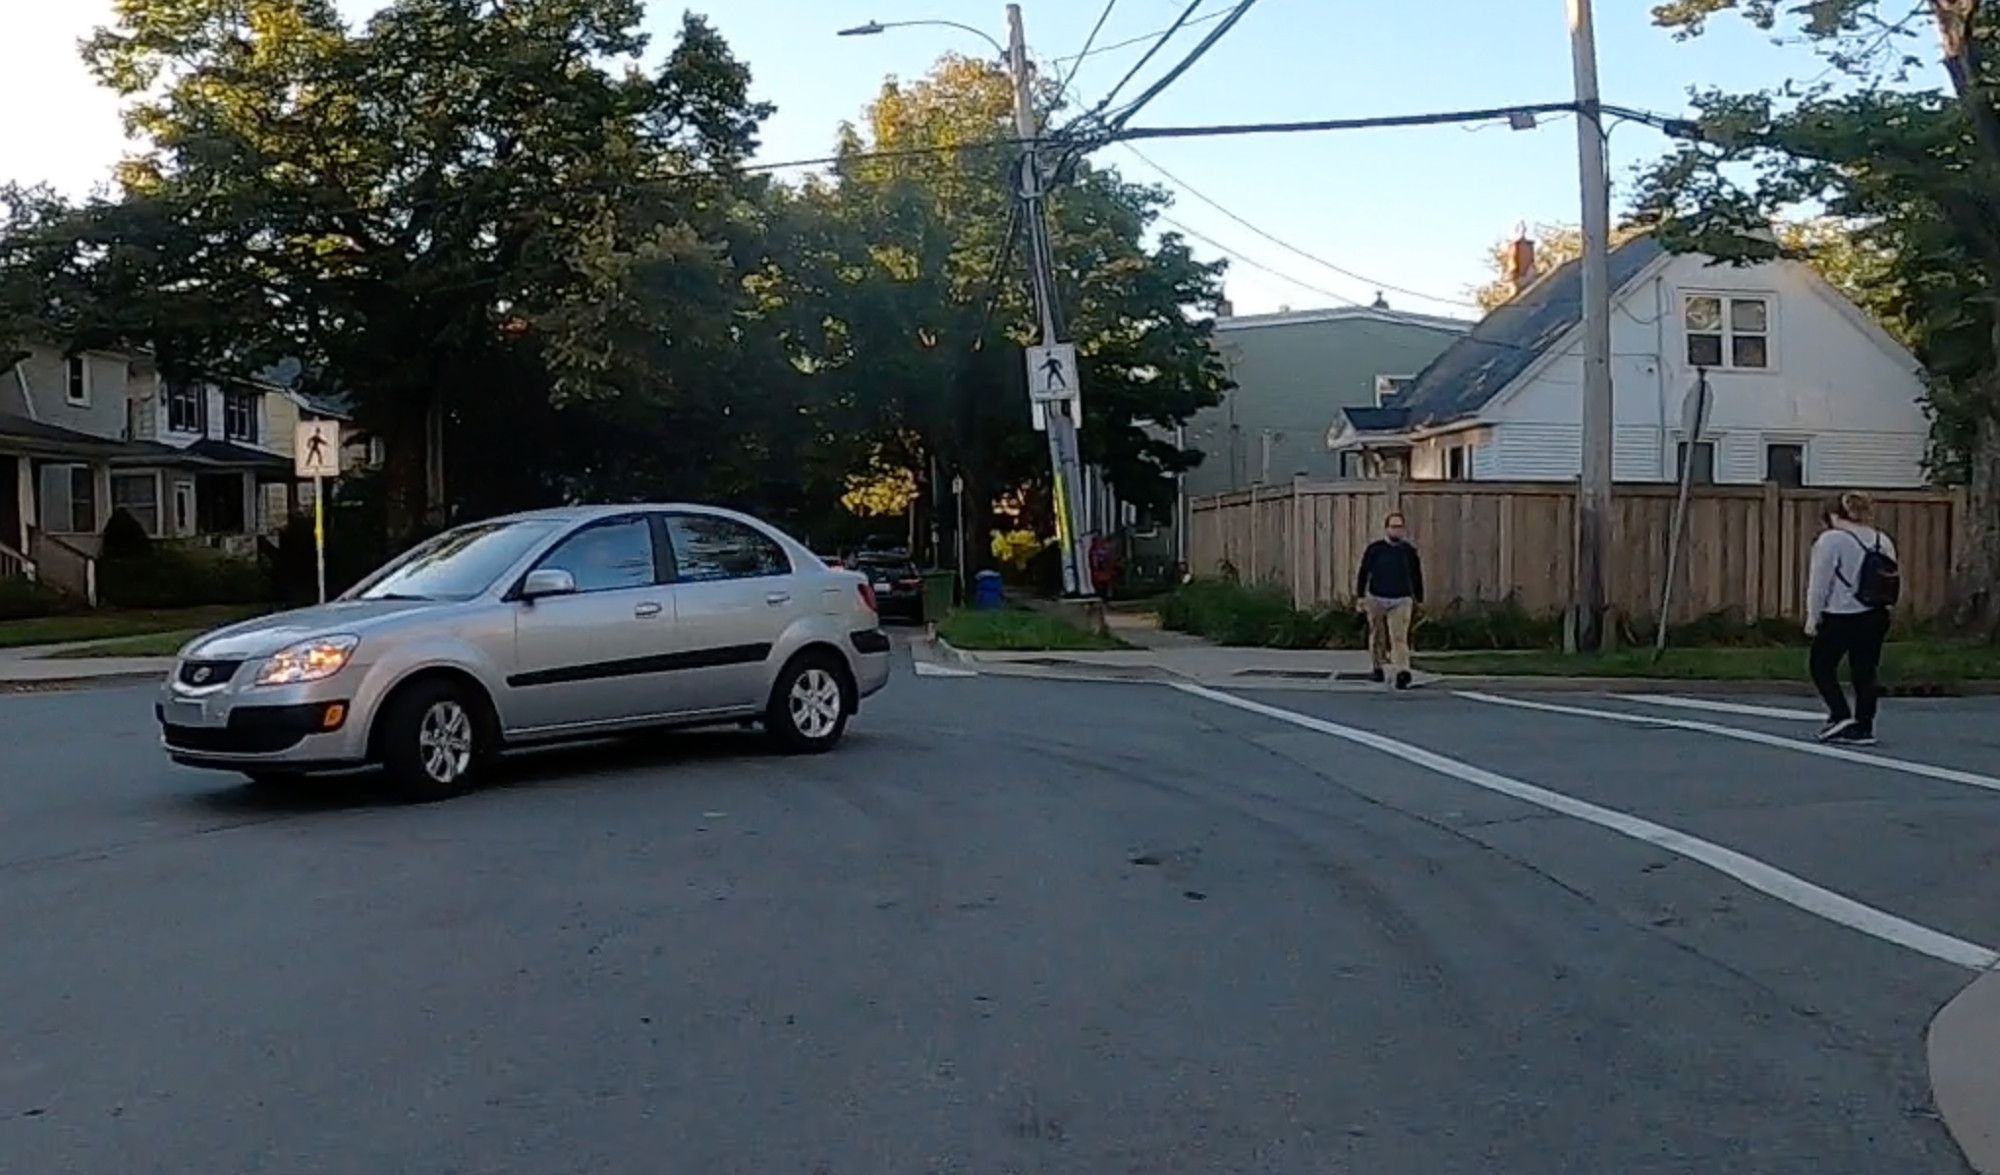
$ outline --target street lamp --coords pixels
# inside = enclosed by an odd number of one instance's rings
[[[997,40],[977,27],[953,21],[937,19],[888,22],[870,21],[864,24],[839,30],[836,35],[846,37],[876,35],[895,28],[926,26],[947,27],[974,34],[987,41],[1004,60],[1008,52]]]

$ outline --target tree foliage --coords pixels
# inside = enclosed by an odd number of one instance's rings
[[[1970,522],[1953,579],[1964,617],[1989,633],[2000,631],[2000,324],[1992,298],[2000,286],[2000,103],[1996,103],[1994,53],[2000,49],[2000,10],[1989,0],[1934,0],[1912,7],[1902,0],[1674,0],[1654,8],[1656,21],[1682,38],[1697,36],[1718,16],[1733,12],[1763,29],[1801,37],[1818,48],[1828,64],[1821,78],[1753,94],[1697,93],[1703,141],[1685,144],[1648,175],[1639,193],[1641,210],[1679,245],[1734,260],[1757,260],[1793,249],[1844,250],[1864,303],[1912,346],[1930,374],[1936,469],[1967,486]],[[1775,237],[1765,230],[1782,212],[1801,207],[1821,209],[1845,241]],[[1934,37],[1949,85],[1940,91],[1911,85],[1924,33]]]
[[[361,423],[388,441],[382,492],[388,529],[400,537],[456,511],[480,514],[559,501],[695,498],[736,503],[817,535],[843,500],[875,512],[891,497],[934,510],[932,473],[963,476],[974,504],[1044,492],[1047,452],[1030,426],[1019,345],[1035,336],[1008,176],[1011,130],[1009,80],[987,64],[949,57],[923,80],[887,83],[858,126],[842,127],[833,172],[790,184],[745,171],[766,108],[749,100],[749,70],[702,19],[688,16],[655,68],[643,69],[642,0],[392,0],[362,26],[346,26],[330,0],[116,0],[111,21],[83,49],[99,80],[122,96],[137,149],[119,168],[117,197],[73,207],[35,189],[0,192],[0,335],[148,344],[171,377],[241,375],[283,355],[303,359],[313,380],[352,397]],[[1081,350],[1086,452],[1128,501],[1164,505],[1175,473],[1199,459],[1166,442],[1172,425],[1217,400],[1226,377],[1207,340],[1221,268],[1196,262],[1176,235],[1150,236],[1165,193],[1080,164],[1054,205],[1054,249],[1069,333]],[[855,476],[897,491],[850,496]],[[448,496],[433,493],[441,456]]]

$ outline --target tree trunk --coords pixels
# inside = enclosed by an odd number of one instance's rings
[[[431,433],[428,409],[421,397],[399,397],[381,422],[385,451],[382,473],[386,530],[391,549],[399,552],[423,535],[431,513],[430,486]]]
[[[1966,500],[1966,516],[1961,529],[1962,541],[1955,560],[1953,592],[1959,624],[1987,640],[2000,639],[2000,415],[1994,414],[1992,397],[1981,397],[1988,403],[1976,426],[1975,440],[1967,457],[1969,473]],[[2000,383],[2000,371],[1987,376]]]

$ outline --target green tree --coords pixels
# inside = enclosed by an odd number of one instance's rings
[[[329,0],[117,0],[114,23],[91,38],[84,55],[101,80],[127,100],[127,120],[142,149],[121,168],[122,211],[165,227],[175,247],[136,254],[145,318],[166,362],[197,374],[283,351],[305,356],[324,378],[355,395],[361,420],[388,440],[387,519],[398,535],[441,517],[430,438],[444,434],[457,462],[502,460],[541,439],[515,429],[511,445],[474,454],[455,445],[499,399],[537,419],[553,404],[622,398],[662,401],[712,373],[728,339],[737,286],[717,220],[733,201],[763,108],[747,101],[748,73],[705,22],[690,16],[657,72],[641,72],[640,0],[394,0],[359,29],[345,28]],[[665,310],[654,300],[665,290],[681,296]]]
[[[1674,0],[1654,8],[1656,21],[1682,38],[1697,36],[1719,15],[1734,12],[1763,30],[1800,36],[1818,48],[1829,66],[1824,76],[1857,80],[1855,88],[1814,80],[1753,94],[1699,93],[1702,141],[1685,145],[1649,174],[1640,191],[1640,206],[1677,244],[1738,261],[1776,256],[1787,244],[1764,231],[1784,210],[1817,205],[1850,237],[1858,270],[1871,275],[1864,303],[1913,346],[1930,374],[1936,469],[1967,486],[1969,519],[1954,571],[1954,592],[1966,624],[2000,636],[2000,321],[1992,301],[2000,280],[2000,109],[1991,59],[2000,47],[2000,8],[1980,0],[1932,0],[1916,6],[1873,0],[1820,0],[1792,5],[1769,0]],[[1910,86],[1918,35],[1935,35],[1949,86],[1934,91]]]
[[[761,285],[797,361],[821,387],[814,409],[830,428],[866,441],[866,455],[911,471],[923,492],[931,459],[965,479],[970,501],[985,503],[1020,487],[1047,489],[1046,449],[1031,426],[1019,346],[1035,335],[1009,181],[1013,149],[965,147],[1011,137],[1011,90],[1006,76],[988,64],[949,56],[922,81],[886,84],[860,127],[844,127],[838,148],[844,157],[830,180],[804,185],[794,197],[789,250],[774,259]],[[1171,497],[1171,475],[1200,459],[1162,440],[1162,430],[1216,401],[1227,377],[1209,344],[1210,312],[1219,296],[1220,267],[1197,263],[1177,235],[1145,239],[1166,198],[1161,190],[1124,182],[1115,172],[1079,166],[1053,205],[1053,244],[1069,335],[1078,343],[1085,396],[1084,450],[1129,501],[1163,504]],[[988,550],[986,511],[978,510],[967,549]]]

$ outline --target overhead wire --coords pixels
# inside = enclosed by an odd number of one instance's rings
[[[1190,18],[1199,7],[1203,0],[1191,0],[1173,24],[1160,32],[1149,48],[1084,116],[1084,120],[1094,119],[1106,109],[1125,85],[1129,83],[1171,39],[1182,28],[1188,25]],[[1235,9],[1231,8],[1220,11],[1207,19],[1229,16]]]
[[[1190,69],[1245,16],[1258,0],[1243,0],[1178,63],[1151,84],[1135,99],[1114,113],[1108,121],[1112,127],[1123,127],[1126,122]]]
[[[1334,263],[1289,242],[1249,221],[1162,166],[1130,144],[1122,141],[1119,145],[1185,192],[1251,232],[1293,254],[1352,280],[1364,283],[1380,290],[1390,291],[1429,302],[1462,307],[1477,307],[1477,303],[1469,299],[1433,295],[1367,276]]]
[[[1062,78],[1058,86],[1056,100],[1059,105],[1063,94],[1067,92],[1085,58],[1089,56],[1091,49],[1117,4],[1119,0],[1107,0],[1085,41],[1082,49],[1074,57],[1068,71]]]
[[[1053,65],[1092,56],[1098,56],[1152,41],[1177,28],[1192,27],[1211,22],[1227,15],[1233,3],[1217,10],[1177,22],[1169,29],[1158,30],[1098,46],[1086,53],[1050,59]]]

